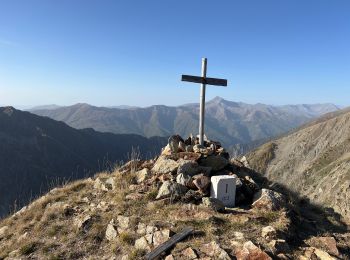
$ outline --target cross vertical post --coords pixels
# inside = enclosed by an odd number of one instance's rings
[[[201,84],[200,97],[200,107],[199,126],[199,144],[202,145],[204,144],[204,131],[205,111],[205,100],[206,86],[205,81]],[[202,78],[204,79],[206,78],[207,66],[207,58],[202,58]]]
[[[200,145],[204,145],[204,133],[205,111],[205,103],[206,85],[227,86],[227,80],[225,79],[214,78],[210,78],[206,76],[207,72],[207,58],[202,58],[202,70],[201,77],[197,76],[186,75],[182,75],[182,76],[181,80],[184,81],[188,82],[199,83],[201,84],[200,97],[200,101],[199,122],[199,143]]]

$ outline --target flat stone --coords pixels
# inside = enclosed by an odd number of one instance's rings
[[[261,189],[260,191],[254,194],[253,202],[252,207],[265,210],[278,210],[282,208],[285,204],[285,199],[283,195],[277,192],[267,189]]]
[[[155,163],[152,169],[152,171],[160,174],[163,174],[176,172],[177,168],[178,170],[179,165],[177,162],[171,159],[167,159],[166,157],[162,156],[160,156]]]

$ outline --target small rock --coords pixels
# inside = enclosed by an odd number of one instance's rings
[[[339,252],[337,246],[336,239],[335,241],[334,237],[316,237],[312,239],[313,244],[315,244],[315,247],[319,248],[323,250],[324,250],[330,254],[335,256],[339,256]],[[1,234],[0,236],[1,238]]]
[[[4,226],[0,228],[0,240],[5,237],[9,228],[7,227],[9,226]]]
[[[146,233],[146,226],[145,224],[140,222],[137,227],[136,233],[141,235],[145,235]]]
[[[174,260],[176,259],[172,256],[174,255],[172,255],[171,254],[167,256],[166,255],[165,260]]]
[[[193,147],[192,145],[187,145],[185,149],[187,153],[188,152],[194,152]]]
[[[239,250],[237,250],[236,255],[237,260],[271,260],[271,257],[255,245],[250,241],[249,241],[245,243],[244,242],[243,249]]]
[[[172,154],[171,149],[169,143],[167,146],[162,149],[161,156],[168,156]]]
[[[178,183],[173,182],[169,181],[165,181],[160,188],[157,195],[156,199],[161,199],[170,197],[175,199],[180,197],[186,193],[188,189],[185,186]]]
[[[274,228],[271,226],[265,226],[267,227],[263,227],[261,232],[261,236],[266,239],[268,240],[272,239],[276,236],[276,232],[275,228]]]
[[[115,178],[113,177],[105,178],[99,177],[95,180],[94,184],[94,188],[97,189],[99,189],[105,191],[109,191],[115,189]]]
[[[87,216],[78,216],[75,220],[74,218],[74,223],[78,230],[84,230],[82,231],[87,232],[90,227],[92,223],[92,217],[89,215],[85,215]]]
[[[281,239],[276,239],[278,240],[273,240],[268,244],[271,249],[271,250],[274,254],[281,253],[286,253],[290,251],[289,245],[287,244],[285,240]]]
[[[190,247],[187,248],[180,253],[183,255],[184,259],[190,259],[188,260],[196,259],[197,257],[197,255],[195,251]]]
[[[206,193],[208,188],[210,184],[210,179],[202,174],[198,175],[195,175],[193,178],[193,184],[197,187],[199,191],[205,194]]]
[[[213,241],[211,243],[205,244],[200,247],[200,251],[207,255],[207,256],[214,257],[216,258],[214,259],[227,260],[231,260],[230,256],[228,254],[225,250],[221,248],[217,242]]]
[[[267,189],[263,189],[258,192],[254,194],[253,202],[252,206],[255,208],[267,210],[278,210],[284,206],[285,202],[284,196],[281,194],[277,192]]]
[[[177,174],[185,174],[191,176],[191,177],[198,173],[199,167],[198,163],[194,161],[181,159],[178,161],[179,165],[177,172]]]
[[[235,239],[240,240],[244,240],[244,234],[242,232],[238,232],[236,230],[233,234],[235,238]]]
[[[159,230],[158,229],[156,226],[148,225],[146,228],[146,232],[147,234],[151,234]]]
[[[171,232],[169,229],[163,229],[165,230],[157,231],[155,232],[153,236],[153,241],[154,247],[156,247],[165,242],[170,238]]]
[[[108,241],[112,241],[116,239],[118,235],[114,221],[114,219],[112,219],[107,226],[106,233],[105,231],[105,236]]]
[[[229,161],[223,157],[219,155],[211,155],[213,156],[208,156],[208,157],[202,160],[201,159],[200,165],[203,166],[207,167],[211,167],[213,171],[217,171],[221,170],[226,167],[229,163]]]
[[[129,228],[130,218],[125,216],[119,215],[117,217],[117,229],[118,233],[121,233],[128,230]]]
[[[211,208],[216,211],[220,212],[225,210],[225,206],[224,205],[220,200],[213,198],[207,197],[203,197],[202,200],[203,205],[207,207]]]
[[[171,159],[167,159],[166,157],[162,156],[160,156],[155,163],[152,169],[152,171],[160,174],[171,173],[176,172],[177,168],[178,170],[179,165],[177,162]]]
[[[131,193],[125,196],[126,201],[127,200],[132,200],[136,201],[134,200],[139,200],[143,198],[143,195],[139,193]]]
[[[143,182],[149,177],[150,177],[150,170],[146,168],[145,168],[141,170],[136,172],[135,174],[136,176],[136,180],[138,184],[142,183]]]
[[[179,173],[181,174],[178,174],[176,178],[176,182],[182,185],[187,186],[188,186],[189,182],[190,184],[192,179],[191,176],[188,175],[184,173]]]
[[[134,245],[136,249],[145,250],[146,252],[150,252],[151,250],[151,249],[145,237],[142,237],[140,238],[135,241],[135,245]]]
[[[186,146],[184,142],[180,141],[178,145],[178,152],[185,152],[186,150]]]

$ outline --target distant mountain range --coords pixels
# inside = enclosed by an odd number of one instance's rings
[[[247,155],[248,161],[251,167],[255,170],[265,175],[268,179],[285,186],[302,196],[306,196],[311,202],[323,207],[332,207],[334,210],[350,220],[350,129],[350,108],[328,114],[306,125],[295,131],[280,138],[267,143],[261,146]]]
[[[77,130],[68,126],[64,123],[18,110],[11,107],[0,107],[0,114],[0,217],[5,215],[12,207],[24,205],[32,198],[63,181],[91,176],[97,171],[101,171],[113,167],[114,163],[121,160],[126,161],[130,159],[132,148],[139,149],[140,156],[151,158],[158,153],[167,142],[166,138],[158,137],[146,138],[140,135],[128,134],[122,134],[100,133],[90,129]]]
[[[274,106],[261,104],[252,105],[239,102],[228,101],[219,97],[217,97],[206,103],[206,113],[205,132],[209,138],[220,141],[227,147],[238,144],[242,147],[247,147],[253,142],[257,142],[261,140],[265,140],[288,131],[326,113],[339,110],[337,106],[331,104],[297,105]],[[32,112],[39,115],[49,117],[59,121],[62,121],[73,127],[78,129],[87,128],[92,128],[98,131],[116,133],[132,133],[142,135],[147,137],[156,136],[167,136],[177,133],[185,137],[191,133],[198,134],[198,118],[199,104],[189,104],[176,107],[172,107],[161,105],[157,105],[144,108],[134,107],[130,108],[123,106],[123,108],[115,108],[97,107],[86,104],[77,104],[72,106],[62,107],[55,109],[45,109],[33,110]]]

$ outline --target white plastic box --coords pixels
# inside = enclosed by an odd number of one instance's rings
[[[210,194],[211,198],[215,198],[221,201],[225,206],[226,207],[233,207],[235,206],[236,184],[236,177],[227,175],[220,175],[218,176],[212,176],[211,179],[211,187]]]

